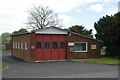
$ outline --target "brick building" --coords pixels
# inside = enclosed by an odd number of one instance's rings
[[[49,27],[42,29],[38,29],[30,32],[30,33],[21,34],[17,35],[12,35],[12,40],[13,44],[12,53],[13,56],[24,60],[30,62],[36,62],[48,60],[61,60],[74,59],[78,59],[95,58],[100,57],[100,49],[101,51],[100,41],[90,38],[89,38],[85,36],[64,30],[60,28],[54,27]]]

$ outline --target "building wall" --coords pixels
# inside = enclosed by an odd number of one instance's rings
[[[34,38],[35,40],[34,35],[34,33],[30,34],[26,34],[18,35],[12,37],[13,45],[14,48],[12,48],[12,55],[15,57],[17,57],[26,61],[30,61],[28,62],[34,61],[34,48],[32,51],[31,46],[32,45],[34,44]],[[16,48],[16,42],[17,44],[20,43],[20,49]],[[21,49],[21,42],[23,45],[23,49]],[[25,49],[25,42],[26,44],[26,48],[28,49]]]
[[[35,33],[31,33],[31,40],[30,38],[31,42],[30,41],[31,45],[31,50],[30,48],[31,52],[31,56],[29,57],[31,57],[30,60],[30,61],[34,62],[35,60],[35,44],[36,40]],[[32,48],[33,45],[33,50]]]
[[[39,41],[39,37],[41,37],[39,35],[35,35],[35,33],[33,33],[29,34],[17,35],[12,37],[13,45],[16,45],[16,42],[19,43],[17,42],[22,43],[20,42],[25,43],[26,41],[27,45],[27,50],[25,50],[25,45],[24,43],[24,48],[22,49],[15,48],[17,46],[13,46],[14,48],[12,48],[12,55],[15,57],[17,57],[26,61],[32,62],[36,61],[36,54],[40,54],[38,53],[40,52],[36,53],[37,49],[36,51],[35,46],[36,41]],[[67,51],[65,51],[67,58],[68,59],[75,59],[90,58],[95,58],[100,57],[100,52],[101,48],[100,43],[99,41],[95,40],[85,37],[84,37],[71,33],[71,35],[67,35],[67,43],[71,42],[75,43],[73,42],[87,42],[88,46],[87,50],[88,48],[88,51],[86,52],[70,52],[70,48],[71,46],[68,46],[68,43],[66,47]],[[91,45],[96,45],[97,49],[91,49]],[[72,46],[73,47],[74,49],[74,46]],[[42,53],[43,54],[46,52]],[[46,40],[48,40],[47,38]],[[54,38],[53,40],[55,40]],[[56,39],[57,41],[57,38]]]
[[[84,37],[71,33],[71,34],[67,36],[67,38],[68,40],[66,41],[71,42],[87,42],[88,46],[88,51],[86,52],[73,52],[75,51],[71,52],[70,51],[70,46],[67,47],[67,58],[70,59],[76,59],[89,58],[95,58],[100,57],[100,52],[101,48],[100,43],[99,41],[95,40],[85,37]],[[91,49],[91,45],[96,45],[96,48],[98,49]],[[74,49],[74,46],[73,47]]]

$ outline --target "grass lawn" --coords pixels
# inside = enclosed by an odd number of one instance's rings
[[[116,65],[120,64],[120,62],[119,64],[120,58],[118,62],[118,59],[116,58],[98,58],[96,59],[84,59],[79,61],[82,62],[89,63],[102,64],[111,64]]]
[[[1,71],[7,67],[5,64],[0,63],[0,71]]]

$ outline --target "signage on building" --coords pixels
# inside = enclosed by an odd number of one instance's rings
[[[91,49],[96,49],[96,45],[91,45]]]
[[[35,46],[31,46],[31,49],[35,49]]]
[[[74,42],[68,42],[68,46],[74,46]]]

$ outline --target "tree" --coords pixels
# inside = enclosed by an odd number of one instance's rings
[[[28,29],[22,28],[17,31],[12,32],[13,35],[16,35],[25,33],[29,32],[26,30]]]
[[[0,42],[2,40],[2,36],[0,34]]]
[[[10,43],[11,38],[10,34],[11,36],[11,33],[5,32],[6,33],[2,33],[1,38],[2,36],[2,43]]]
[[[92,29],[88,30],[84,28],[85,27],[78,25],[74,25],[76,26],[69,27],[68,30],[69,30],[76,33],[84,35],[88,37],[89,37],[93,38]]]
[[[110,15],[112,16],[105,15],[107,16],[104,16],[98,20],[98,21],[94,23],[94,28],[96,29],[97,33],[95,36],[96,36],[96,38],[103,41],[103,46],[106,46],[106,56],[118,56],[118,55],[120,52],[120,44],[119,46],[120,42],[119,40],[120,38],[120,33],[119,35],[120,29],[120,27],[117,25],[120,25],[120,13],[115,14],[114,16]]]
[[[33,5],[33,9],[32,7],[28,12],[30,15],[28,18],[28,23],[27,23],[29,26],[29,28],[36,29],[40,29],[50,26],[58,26],[59,25],[60,26],[59,22],[60,24],[60,21],[57,16],[57,14],[53,12],[54,11],[48,8],[50,7],[36,6],[38,7],[34,6]]]

